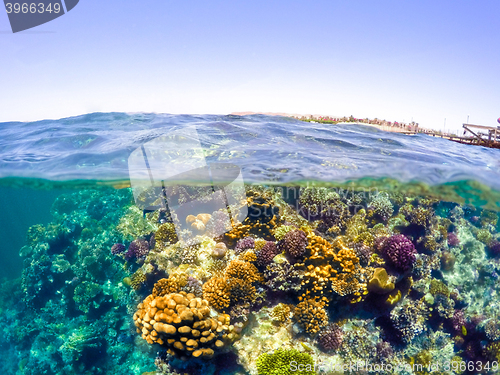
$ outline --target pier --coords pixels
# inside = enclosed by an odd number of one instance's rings
[[[463,124],[464,135],[468,133],[471,135],[468,136],[457,136],[449,134],[444,134],[439,132],[425,131],[423,132],[431,136],[444,138],[458,143],[481,146],[500,149],[500,126],[494,127],[471,124]],[[415,132],[403,132],[406,134],[415,134]]]

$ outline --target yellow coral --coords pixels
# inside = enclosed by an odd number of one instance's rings
[[[142,288],[146,281],[146,276],[142,270],[143,269],[138,269],[130,278],[130,285],[134,290],[138,290]]]
[[[249,212],[249,214],[241,224],[235,226],[233,222],[233,229],[225,234],[226,240],[231,244],[242,238],[252,235],[262,238],[272,239],[273,235],[274,229],[279,223],[279,218],[277,214],[279,209],[274,203],[270,196],[263,192],[253,191],[249,191],[247,194],[247,205]]]
[[[160,245],[169,244],[173,244],[177,242],[178,240],[174,224],[172,223],[163,223],[158,229],[155,234],[155,238],[156,244]]]
[[[251,250],[247,250],[246,252],[241,255],[241,259],[247,262],[255,262],[257,259],[256,253]]]
[[[310,334],[314,334],[320,331],[321,327],[326,326],[328,322],[328,318],[325,310],[324,309],[324,303],[315,300],[309,299],[299,303],[296,307],[294,311],[294,318],[305,331]]]
[[[354,251],[348,248],[344,245],[341,237],[337,237],[333,244],[314,234],[309,233],[308,237],[310,256],[305,260],[306,270],[302,284],[303,295],[298,299],[302,300],[314,298],[319,298],[323,300],[329,300],[327,295],[332,291],[341,296],[351,295],[355,297],[353,301],[358,302],[366,292],[365,271],[359,264],[359,260]]]
[[[175,281],[171,279],[164,278],[156,282],[153,288],[152,293],[153,297],[163,296],[167,294],[172,293],[179,291],[179,286]]]
[[[262,280],[262,276],[257,269],[253,264],[243,260],[235,259],[229,263],[226,269],[225,274],[228,278],[234,278],[247,281],[251,283]]]
[[[273,320],[281,324],[285,323],[288,319],[289,320],[292,314],[291,307],[292,305],[281,303],[277,304],[270,313],[270,317],[275,318]]]
[[[187,283],[187,275],[183,273],[173,273],[167,278],[160,279],[158,282],[156,282],[153,288],[152,295],[155,297],[159,296],[163,296],[170,293],[174,293],[179,291],[181,287],[185,286]]]
[[[241,259],[234,259],[228,265],[224,273],[210,279],[203,285],[203,296],[215,309],[223,311],[232,304],[252,302],[256,299],[256,290],[252,283],[262,280],[262,276],[253,264]]]
[[[203,298],[209,302],[215,309],[223,311],[225,308],[229,307],[230,301],[230,294],[229,283],[226,277],[211,277],[203,286]]]
[[[229,316],[223,314],[214,316],[207,301],[183,292],[154,297],[150,295],[138,305],[138,309],[133,318],[138,331],[149,344],[156,343],[167,347],[170,354],[183,357],[188,356],[209,358],[213,356],[215,351],[223,347],[226,341],[234,340],[237,336],[233,326],[229,325]]]
[[[266,240],[258,238],[259,239],[255,239],[255,244],[254,246],[256,251],[260,251],[264,246],[267,242]]]
[[[372,277],[368,283],[367,287],[368,291],[379,294],[385,294],[391,292],[395,287],[394,283],[389,280],[389,276],[384,268],[376,268]]]

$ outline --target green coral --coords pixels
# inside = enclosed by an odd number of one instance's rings
[[[296,228],[292,226],[283,225],[276,228],[273,233],[276,240],[278,241],[282,240],[289,231],[296,229]]]
[[[37,224],[30,227],[27,232],[27,242],[28,244],[33,246],[34,245],[45,237],[46,229],[43,225]]]
[[[486,245],[488,245],[491,243],[493,239],[493,235],[486,229],[479,229],[477,232],[476,236],[477,240],[481,242]]]
[[[151,221],[144,218],[143,213],[137,206],[134,205],[129,207],[125,214],[121,217],[119,223],[116,228],[118,232],[122,234],[125,238],[131,241],[141,236],[144,236],[156,231],[159,227],[151,219]]]
[[[102,340],[101,336],[104,330],[100,329],[96,329],[97,325],[91,326],[83,326],[71,332],[70,336],[62,336],[64,343],[59,347],[59,351],[63,359],[66,363],[72,363],[80,360],[85,351],[94,348],[99,348],[102,344]]]
[[[348,219],[347,223],[346,236],[351,240],[353,240],[362,233],[367,232],[368,228],[367,227],[366,211],[364,209],[360,209],[355,215]]]
[[[497,225],[498,221],[498,215],[494,212],[486,210],[482,210],[480,217],[480,222],[482,226],[489,224],[495,227]]]
[[[272,354],[265,353],[259,356],[257,360],[257,367],[258,375],[290,375],[294,374],[311,375],[317,374],[314,370],[315,365],[313,359],[310,354],[300,352],[295,349],[286,350],[284,349],[278,349]]]
[[[98,294],[102,292],[102,288],[98,284],[88,281],[84,281],[76,286],[73,299],[77,305],[80,310],[86,313],[88,313],[91,307],[93,301]]]
[[[429,291],[432,295],[442,295],[448,297],[450,296],[450,292],[448,288],[443,282],[436,279],[432,279],[430,282],[430,286]]]

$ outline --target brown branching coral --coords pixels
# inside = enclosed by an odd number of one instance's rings
[[[154,297],[167,295],[166,294],[179,292],[187,283],[187,275],[183,273],[174,273],[167,278],[163,278],[156,282],[153,288],[152,294]]]
[[[328,317],[324,308],[324,303],[316,301],[312,299],[308,299],[301,302],[297,305],[294,311],[294,318],[305,331],[311,335],[315,334],[320,331],[321,328],[327,325],[328,321]]]
[[[211,310],[207,301],[184,292],[168,294],[160,297],[148,296],[143,302],[138,305],[138,309],[134,316],[134,322],[138,331],[149,344],[157,343],[168,348],[170,354],[182,357],[202,357],[209,358],[213,356],[215,351],[223,347],[225,341],[230,341],[238,336],[233,327],[229,325],[229,317],[223,314],[212,318]]]
[[[135,291],[139,290],[143,287],[147,280],[145,273],[140,269],[139,268],[129,279],[129,284]]]
[[[243,260],[236,259],[231,261],[227,267],[225,273],[226,277],[238,279],[246,281],[250,283],[258,281],[262,281],[262,277],[255,266],[252,264]]]
[[[233,304],[245,303],[254,301],[256,297],[256,288],[249,282],[236,279],[232,278],[229,282],[229,286],[231,302]]]
[[[173,280],[169,278],[164,278],[156,282],[153,288],[153,289],[152,293],[153,297],[164,296],[164,295],[176,292],[179,290],[179,285]]]
[[[234,259],[227,267],[224,273],[219,276],[210,278],[203,286],[203,297],[215,308],[221,311],[225,311],[229,306],[244,303],[250,303],[254,301],[256,297],[256,290],[253,283],[263,280],[261,275],[253,264],[241,259]]]
[[[240,256],[242,260],[246,261],[247,262],[253,262],[257,261],[257,257],[254,251],[248,250]]]
[[[222,311],[229,306],[230,302],[230,294],[229,283],[226,277],[225,276],[221,277],[213,277],[206,282],[203,286],[203,298],[208,301],[211,306],[218,310]]]
[[[269,315],[273,318],[274,321],[280,324],[284,324],[286,322],[290,319],[292,315],[292,311],[291,307],[293,307],[293,305],[283,304],[285,303],[279,303],[279,304],[275,306]]]
[[[279,224],[279,207],[275,204],[270,196],[262,192],[251,190],[247,192],[247,199],[248,215],[242,223],[236,226],[230,231],[225,234],[226,240],[231,244],[242,238],[252,235],[271,240],[273,237],[274,228]]]

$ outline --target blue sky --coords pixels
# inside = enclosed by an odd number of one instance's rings
[[[21,33],[11,34],[6,11],[0,11],[0,121],[58,118],[98,111],[189,113],[208,113],[223,114],[239,111],[279,112],[381,118],[393,121],[415,121],[426,127],[443,129],[459,129],[469,115],[471,123],[495,126],[500,113],[500,1],[441,0],[385,1],[342,0],[314,1],[167,1],[80,0],[79,4],[69,13],[51,22]]]

